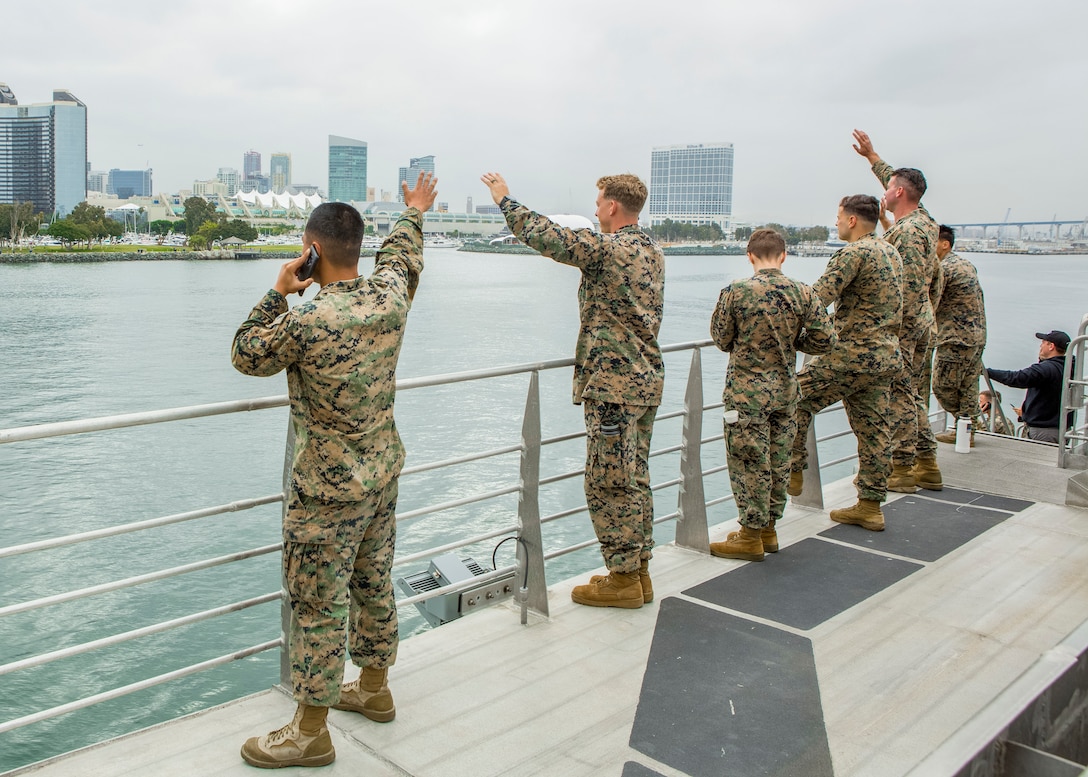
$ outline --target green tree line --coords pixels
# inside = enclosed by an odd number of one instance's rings
[[[829,235],[829,229],[825,226],[814,226],[808,227],[786,226],[776,223],[770,223],[760,227],[740,227],[734,230],[734,240],[748,240],[756,229],[773,229],[783,236],[787,244],[792,246],[802,243],[825,242]]]

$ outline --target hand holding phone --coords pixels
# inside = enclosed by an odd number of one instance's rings
[[[296,272],[296,277],[300,282],[308,279],[312,276],[314,268],[319,257],[316,247],[312,243],[309,248],[309,252],[306,259]]]

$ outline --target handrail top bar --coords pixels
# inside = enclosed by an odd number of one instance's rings
[[[163,422],[192,419],[216,415],[286,406],[290,402],[287,394],[239,400],[160,410],[115,415],[69,421],[47,423],[0,430],[0,444],[124,428]],[[405,390],[573,366],[574,358],[562,358],[477,370],[397,380],[397,390]],[[661,348],[663,354],[712,345],[713,340],[700,340],[668,345]]]

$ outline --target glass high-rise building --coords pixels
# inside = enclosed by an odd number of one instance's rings
[[[143,197],[148,197],[152,195],[152,170],[122,170],[114,168],[108,172],[106,193],[122,199],[128,199],[134,196]]]
[[[367,197],[367,142],[339,136],[329,135],[329,160],[328,197],[329,201],[350,202],[354,201],[365,202]]]
[[[0,84],[0,203],[31,202],[37,212],[64,217],[87,198],[87,110],[85,105],[67,90],[54,90],[52,103],[20,105],[6,84]]]
[[[651,226],[661,225],[665,220],[702,225],[716,223],[725,231],[729,231],[732,214],[732,199],[734,148],[732,143],[707,143],[656,147],[652,149],[649,195],[649,217]]]
[[[260,177],[262,168],[261,163],[261,156],[260,152],[251,150],[244,153],[243,158],[243,179],[247,181]]]
[[[288,153],[273,153],[270,160],[270,180],[271,190],[276,193],[283,193],[291,184],[291,155]]]
[[[411,158],[409,166],[398,168],[397,202],[403,202],[403,190],[400,184],[406,181],[410,187],[414,187],[420,173],[423,172],[429,173],[433,176],[435,173],[435,155],[429,155],[418,158]]]

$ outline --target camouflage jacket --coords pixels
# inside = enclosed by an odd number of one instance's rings
[[[898,336],[902,316],[901,259],[892,245],[871,233],[840,249],[830,258],[826,270],[812,287],[825,306],[835,305],[833,319],[838,340],[827,355],[818,357],[825,364],[845,372],[882,374],[897,371],[901,364]]]
[[[722,290],[711,320],[710,334],[721,351],[731,352],[722,399],[727,409],[738,409],[748,416],[763,420],[770,410],[791,410],[798,398],[796,374],[796,353],[825,354],[838,339],[826,309],[811,287],[787,277],[778,269],[761,269],[752,277],[739,280]]]
[[[960,257],[952,251],[941,260],[942,270],[942,287],[936,314],[938,329],[937,346],[954,345],[981,347],[986,345],[986,321],[983,292],[980,285],[976,269],[970,261]]]
[[[373,275],[325,284],[314,298],[289,309],[283,296],[271,289],[237,331],[232,347],[232,363],[242,374],[269,377],[286,368],[292,415],[296,436],[292,476],[298,492],[327,501],[357,501],[388,484],[402,470],[405,454],[394,420],[395,373],[411,298],[423,267],[422,216],[418,209],[408,208],[378,252]]]
[[[577,405],[584,399],[639,406],[658,406],[661,401],[665,370],[657,338],[662,319],[664,288],[664,256],[659,246],[637,226],[625,227],[610,235],[589,230],[564,228],[507,197],[501,205],[510,229],[522,242],[558,262],[580,268],[581,280],[578,292],[580,329],[576,345],[573,400]]]
[[[936,334],[934,311],[939,303],[941,266],[936,251],[938,236],[938,225],[925,208],[920,205],[916,210],[895,222],[883,237],[897,249],[901,257],[903,269],[903,320],[900,336],[917,340],[932,339]],[[885,187],[895,170],[881,159],[872,165],[873,172]]]

